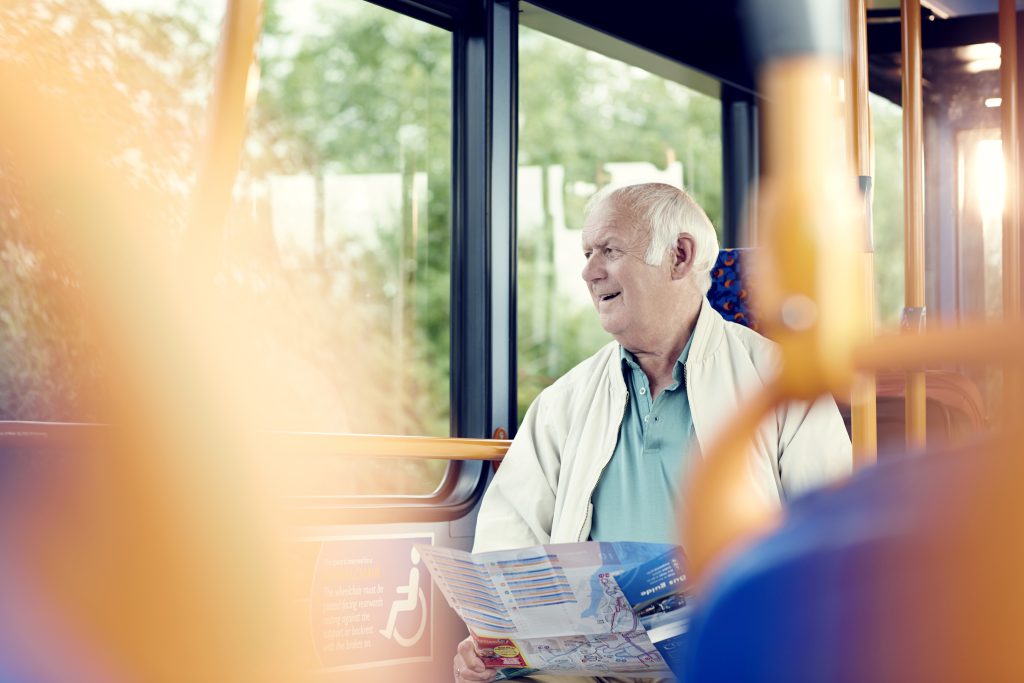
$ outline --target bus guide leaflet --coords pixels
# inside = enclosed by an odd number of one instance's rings
[[[674,545],[631,542],[580,542],[475,554],[434,546],[417,546],[438,588],[466,624],[487,667],[500,669],[498,680],[536,673],[569,673],[591,675],[619,674],[643,676],[669,676],[679,668],[690,611],[681,549]]]

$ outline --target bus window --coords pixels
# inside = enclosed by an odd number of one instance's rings
[[[1003,211],[1005,183],[1003,155],[999,129],[978,128],[960,131],[957,136],[957,200],[959,253],[960,313],[963,319],[999,321],[1003,316]],[[997,425],[1002,416],[1002,372],[998,367],[988,366],[969,370],[972,377],[982,390],[988,412]]]
[[[240,169],[222,239],[217,240],[216,290],[237,334],[229,341],[250,367],[247,391],[259,397],[253,429],[273,431],[447,436],[449,432],[449,310],[451,119],[451,33],[360,0],[311,5],[296,1],[267,3],[259,49],[259,90],[252,109]],[[3,8],[1,60],[19,55],[18,39],[31,34],[33,51],[50,44],[55,86],[87,116],[125,116],[123,155],[109,162],[137,168],[138,181],[175,194],[181,214],[147,225],[171,251],[180,250],[208,97],[222,5],[169,5],[159,0],[114,0],[70,6],[50,0],[37,0]],[[0,368],[0,420],[103,421],[91,408],[89,397],[103,390],[104,360],[92,351],[86,311],[56,314],[74,306],[81,284],[49,250],[45,234],[18,218],[33,215],[17,205],[17,170],[0,166],[3,221],[0,225],[0,295],[2,356],[14,360]],[[446,461],[355,460],[322,456],[297,458],[285,490],[300,495],[427,495],[438,488],[449,466]],[[89,96],[89,85],[99,80],[113,81],[117,102]]]
[[[875,254],[875,307],[877,320],[884,329],[898,325],[904,301],[903,185],[902,132],[902,108],[877,95],[871,94],[869,98],[873,126],[875,156],[873,185],[873,231]]]
[[[686,188],[705,209],[720,232],[722,209],[721,107],[718,100],[660,76],[521,25],[519,56],[519,163],[517,212],[518,244],[518,414],[520,421],[538,392],[611,339],[600,326],[580,274],[583,263],[580,246],[584,206],[601,187],[657,180]]]
[[[261,87],[248,138],[229,235],[231,276],[239,299],[250,309],[264,337],[250,340],[267,353],[273,381],[285,391],[272,402],[271,415],[275,428],[304,431],[445,436],[449,435],[449,315],[451,108],[451,33],[359,0],[316,5],[295,1],[275,3],[268,17],[261,46]],[[444,461],[378,460],[358,463],[328,457],[295,469],[294,491],[310,495],[429,494],[438,486],[448,464]]]
[[[39,68],[38,91],[62,107],[73,106],[83,124],[103,120],[118,130],[117,150],[106,158],[88,160],[99,170],[119,169],[130,177],[131,190],[158,191],[175,208],[174,215],[151,215],[138,225],[173,248],[183,230],[194,167],[192,153],[203,125],[203,108],[210,89],[218,10],[191,4],[176,8],[173,15],[157,7],[168,3],[129,3],[124,0],[71,4],[49,0],[0,4],[0,69],[30,55]],[[0,420],[66,421],[89,422],[105,420],[99,407],[113,359],[101,356],[85,293],[90,287],[49,228],[48,205],[31,199],[24,177],[13,163],[5,143],[0,140],[0,359]]]

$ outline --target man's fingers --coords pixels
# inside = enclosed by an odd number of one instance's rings
[[[464,668],[480,672],[487,671],[484,663],[475,650],[475,646],[471,638],[467,638],[460,643],[458,647],[458,654],[462,659]]]
[[[456,682],[486,683],[494,679],[496,672],[485,668],[479,671],[468,667],[466,662],[461,656],[457,656],[454,663],[454,667]]]
[[[497,671],[487,669],[484,663],[475,650],[475,645],[470,637],[459,643],[453,663],[457,681],[470,681],[474,683],[485,683],[494,679]]]
[[[457,650],[458,654],[464,657],[468,654],[471,653],[475,654],[475,651],[472,639],[470,638],[466,638],[458,644]]]

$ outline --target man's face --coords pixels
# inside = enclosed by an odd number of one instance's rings
[[[592,212],[584,226],[582,237],[582,247],[586,262],[582,272],[603,327],[630,351],[643,345],[667,323],[659,317],[659,299],[667,294],[666,290],[671,282],[671,259],[666,256],[658,267],[647,264],[644,259],[649,241],[648,230],[627,213],[605,203]]]

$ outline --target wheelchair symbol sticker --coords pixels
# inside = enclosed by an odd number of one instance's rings
[[[407,596],[391,603],[387,624],[384,629],[380,629],[379,633],[386,639],[391,639],[403,647],[410,647],[416,644],[422,636],[427,624],[426,599],[423,589],[420,585],[420,578],[421,574],[419,565],[420,557],[416,549],[412,548],[410,556],[413,565],[409,572],[409,581],[407,585],[396,587],[396,594]],[[420,612],[419,626],[412,636],[404,636],[396,631],[396,623],[398,615],[404,612]]]
[[[311,539],[319,544],[310,595],[310,623],[315,654],[321,670],[339,670],[414,661],[428,661],[432,656],[431,609],[432,589],[428,572],[415,546],[433,544],[431,536],[375,536]]]

